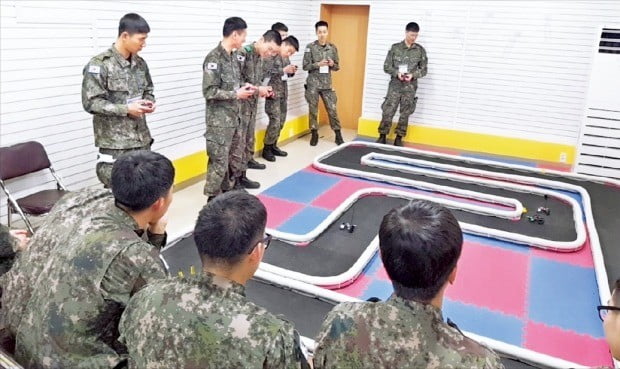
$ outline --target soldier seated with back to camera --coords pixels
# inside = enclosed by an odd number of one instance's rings
[[[413,201],[406,206],[393,209],[383,218],[379,233],[381,258],[394,287],[394,294],[385,302],[341,303],[330,312],[317,337],[318,343],[314,358],[314,369],[335,368],[425,368],[429,367],[446,368],[503,368],[501,361],[494,352],[462,334],[455,325],[444,323],[441,311],[444,293],[448,285],[456,281],[457,263],[461,253],[463,238],[459,224],[452,213],[440,205],[427,201]]]
[[[130,358],[129,368],[167,369],[172,368],[309,368],[300,346],[299,336],[292,324],[282,320],[248,300],[245,295],[245,284],[255,273],[270,242],[270,236],[265,234],[267,213],[263,204],[254,196],[241,191],[231,191],[215,197],[200,212],[194,231],[194,239],[203,264],[202,273],[182,278],[163,280],[150,285],[133,297],[122,317],[119,327],[121,339],[127,346]]]

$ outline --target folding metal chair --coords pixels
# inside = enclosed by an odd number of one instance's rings
[[[68,192],[61,180],[54,170],[51,164],[44,148],[39,142],[33,141],[22,143],[7,147],[0,147],[0,186],[6,195],[7,199],[8,218],[7,225],[11,228],[12,213],[18,213],[24,221],[29,231],[34,234],[34,229],[26,214],[31,215],[42,215],[48,213],[54,205],[64,194]],[[8,180],[23,176],[28,174],[37,172],[44,169],[49,169],[56,182],[56,189],[43,190],[18,199],[17,199],[10,194],[5,183]]]

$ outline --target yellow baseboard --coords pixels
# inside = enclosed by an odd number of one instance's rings
[[[414,125],[408,128],[404,141],[412,143],[428,145],[489,154],[515,157],[539,161],[561,163],[572,165],[575,159],[576,151],[574,146],[523,139],[452,130]],[[358,119],[358,135],[378,138],[378,131],[379,121],[362,118]]]
[[[176,172],[174,184],[178,186],[197,177],[206,175],[208,157],[205,150],[204,150],[173,160],[173,164]],[[287,121],[282,129],[278,142],[282,142],[298,136],[308,130],[308,115],[304,115]],[[255,151],[260,151],[264,145],[264,138],[266,131],[264,129],[256,132],[255,141]]]

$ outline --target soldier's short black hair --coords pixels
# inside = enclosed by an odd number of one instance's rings
[[[299,42],[297,38],[291,35],[282,40],[283,43],[286,43],[294,47],[295,51],[299,51]]]
[[[418,24],[415,22],[409,22],[406,26],[406,31],[409,32],[419,32],[420,29]]]
[[[230,17],[225,20],[223,28],[223,36],[226,37],[230,36],[234,31],[241,31],[247,29],[247,24],[242,18],[238,17]]]
[[[226,266],[234,265],[250,252],[263,237],[266,224],[267,212],[265,207],[256,196],[247,193],[243,191],[230,191],[216,197],[207,203],[200,212],[194,230],[194,239],[199,253],[204,263],[215,263]]]
[[[139,15],[135,13],[127,13],[119,20],[118,35],[119,37],[124,31],[131,35],[138,33],[150,33],[150,28],[148,24],[144,18]]]
[[[428,302],[434,298],[444,285],[455,266],[461,254],[463,239],[461,228],[453,214],[446,208],[430,201],[414,200],[404,207],[392,209],[383,219],[380,228],[379,234],[381,257],[386,270],[391,280],[397,296],[422,302]]]
[[[111,188],[116,202],[131,211],[138,212],[146,209],[152,205],[161,197],[165,197],[170,190],[174,182],[175,170],[170,160],[161,154],[151,151],[141,150],[123,154],[116,159],[113,166],[111,174]]]
[[[267,30],[262,36],[264,42],[273,42],[277,45],[280,46],[282,42],[282,39],[280,34],[276,31],[272,30]]]
[[[271,26],[271,30],[278,32],[288,32],[288,27],[284,24],[280,22],[276,22]]]
[[[328,22],[321,20],[315,23],[315,31],[318,30],[319,27],[323,26],[329,29]]]

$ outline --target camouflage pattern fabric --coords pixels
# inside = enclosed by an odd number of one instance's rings
[[[246,164],[244,171],[247,169],[247,162],[251,160],[254,156],[255,136],[255,130],[258,101],[258,92],[253,96],[246,100],[242,101],[242,135],[245,139],[244,158]],[[263,85],[263,63],[261,58],[255,48],[255,44],[251,44],[243,47],[237,51],[241,65],[242,82],[251,84],[257,87]]]
[[[17,240],[10,233],[10,229],[6,226],[0,223],[0,276],[3,275],[10,270],[14,262],[16,255]]]
[[[168,369],[229,368],[309,368],[301,351],[298,335],[291,324],[274,316],[262,308],[246,299],[244,286],[230,280],[208,273],[204,274],[161,281],[148,286],[132,299],[122,317],[119,327],[122,340],[128,348],[130,359],[130,368]]]
[[[165,235],[145,234],[130,215],[116,206],[113,197],[108,195],[106,200],[98,202],[99,206],[95,212],[88,212],[81,218],[73,218],[75,232],[66,232],[66,225],[49,224],[47,231],[57,235],[56,246],[49,255],[33,285],[32,292],[17,330],[15,358],[27,368],[113,368],[126,359],[126,349],[118,341],[118,321],[130,297],[146,284],[166,277],[166,271],[159,257],[159,249],[165,242]],[[90,200],[98,200],[104,193],[85,191],[75,195],[88,204]],[[150,244],[144,240],[144,236],[149,236]]]
[[[111,176],[112,168],[114,163],[102,162],[98,162],[96,166],[96,173],[99,180],[104,186],[106,188],[110,188]],[[151,143],[149,145],[142,147],[127,149],[112,149],[100,148],[99,151],[102,154],[110,155],[115,160],[121,155],[125,153],[134,151],[143,150],[151,150]]]
[[[317,337],[317,346],[314,357],[314,368],[318,369],[339,368],[337,369],[358,368],[388,369],[395,368],[503,368],[500,358],[491,350],[466,337],[458,330],[443,322],[441,311],[434,306],[392,296],[386,303],[342,303],[335,307],[328,315]]]
[[[203,79],[202,88],[206,103],[206,146],[209,157],[204,194],[208,196],[214,196],[222,192],[234,188],[234,179],[240,177],[244,166],[243,160],[245,153],[245,146],[242,140],[241,113],[242,106],[236,95],[236,90],[241,87],[241,56],[236,53],[229,54],[220,44],[207,54],[203,64]]]
[[[325,105],[329,118],[330,125],[333,130],[340,130],[341,128],[337,113],[337,97],[335,92],[332,88],[331,72],[340,70],[338,52],[336,46],[330,43],[324,45],[320,45],[317,40],[307,45],[304,53],[303,64],[303,70],[308,71],[308,75],[305,87],[305,98],[309,105],[309,123],[310,129],[314,130],[318,129],[318,110],[319,96],[321,97]],[[320,60],[331,58],[334,62],[334,66],[327,68],[328,73],[320,73],[320,68],[318,64]]]
[[[404,41],[393,44],[386,57],[384,64],[384,71],[391,76],[386,97],[382,105],[382,119],[378,130],[380,134],[388,134],[392,124],[392,120],[400,104],[400,112],[398,124],[396,130],[396,134],[400,136],[405,136],[407,131],[409,117],[415,110],[417,101],[416,92],[418,79],[426,76],[428,60],[425,49],[420,45],[416,43],[409,48]],[[411,81],[405,82],[398,79],[399,67],[406,64],[407,73],[411,73],[414,77]]]
[[[114,44],[110,49],[92,58],[83,70],[82,95],[82,103],[85,110],[93,115],[93,124],[96,147],[111,149],[127,149],[147,146],[151,141],[151,136],[144,116],[140,118],[133,118],[128,116],[127,103],[133,99],[143,99],[155,102],[153,91],[153,84],[147,64],[140,56],[133,54],[129,62],[115,49]]]
[[[287,114],[288,88],[287,78],[294,76],[294,74],[284,76],[283,68],[290,65],[290,60],[277,55],[266,62],[264,66],[264,73],[269,76],[269,80],[268,85],[272,87],[274,92],[274,97],[265,100],[265,111],[269,119],[264,141],[265,145],[273,145],[277,143],[281,131],[286,120]]]

